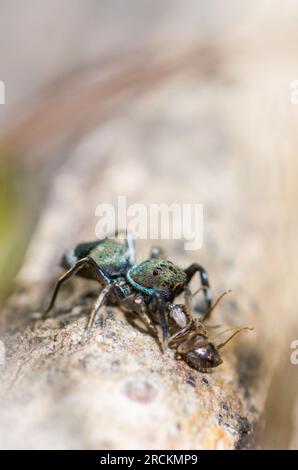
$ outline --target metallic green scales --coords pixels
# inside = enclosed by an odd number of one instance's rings
[[[114,240],[106,238],[100,242],[89,252],[88,257],[93,259],[106,275],[113,277],[125,274],[130,264],[129,261],[129,255],[127,247],[123,244]]]
[[[187,281],[186,273],[180,268],[168,260],[151,259],[131,268],[127,273],[127,278],[129,283],[146,293],[159,293],[164,296],[168,296],[172,294],[176,295],[183,290]]]

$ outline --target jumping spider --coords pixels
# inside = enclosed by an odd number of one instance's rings
[[[47,317],[55,302],[60,286],[74,275],[97,280],[103,286],[91,312],[86,331],[90,331],[97,315],[103,306],[109,304],[116,304],[127,314],[131,314],[139,319],[158,337],[158,324],[161,328],[162,334],[162,346],[164,351],[169,343],[170,348],[176,348],[178,354],[189,364],[199,369],[200,360],[202,364],[201,370],[207,367],[215,367],[220,364],[217,349],[222,346],[213,346],[201,322],[207,319],[218,301],[212,305],[212,297],[207,274],[204,268],[195,262],[187,268],[183,269],[166,259],[161,249],[156,247],[152,248],[148,259],[139,264],[135,264],[135,246],[132,237],[126,232],[124,240],[120,240],[117,232],[114,239],[108,237],[102,240],[77,245],[74,249],[67,251],[63,256],[61,264],[67,271],[58,279],[49,305],[44,313],[43,318]],[[198,290],[203,292],[205,305],[201,312],[200,322],[192,315],[191,302],[193,296],[188,286],[196,271],[199,273],[201,286]],[[184,293],[184,304],[174,304],[175,297]],[[208,363],[207,355],[211,357]]]

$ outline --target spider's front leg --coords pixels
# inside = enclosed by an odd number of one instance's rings
[[[85,330],[85,334],[88,335],[94,323],[96,317],[100,309],[107,304],[107,301],[110,294],[113,289],[113,284],[107,284],[101,291],[95,303],[91,312],[89,320],[87,326]]]
[[[134,312],[137,316],[142,322],[149,332],[150,331],[156,337],[158,338],[158,332],[156,326],[152,320],[149,313],[148,308],[142,295],[143,294],[137,293],[139,294],[132,294],[124,298],[119,301],[120,306],[124,311],[128,312]]]
[[[44,312],[42,317],[43,319],[47,318],[50,312],[54,306],[58,293],[62,284],[78,273],[81,269],[86,268],[91,271],[95,274],[98,280],[104,284],[110,284],[110,280],[107,277],[95,263],[92,259],[87,257],[80,259],[75,263],[70,269],[57,280],[56,285],[49,304],[47,308]]]
[[[50,302],[48,306],[43,313],[42,318],[44,319],[48,317],[49,313],[52,309],[53,308],[60,288],[62,284],[68,280],[73,276],[76,274],[84,267],[88,264],[87,259],[88,258],[83,258],[79,260],[72,266],[72,267],[57,280],[54,291],[51,298]]]
[[[153,294],[151,300],[149,304],[149,310],[153,313],[157,312],[158,316],[158,320],[161,328],[162,334],[162,347],[163,351],[165,351],[167,347],[169,332],[169,328],[167,314],[167,304],[163,297],[160,294],[157,293]]]

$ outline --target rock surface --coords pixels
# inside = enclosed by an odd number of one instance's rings
[[[241,289],[241,280],[234,261],[235,247],[229,237],[236,224],[233,211],[225,211],[239,190],[237,180],[225,169],[229,158],[224,123],[213,113],[210,101],[204,102],[202,88],[191,80],[181,85],[179,81],[146,96],[131,106],[128,118],[126,112],[86,137],[57,171],[18,279],[19,284],[2,313],[2,324],[5,331],[6,365],[1,367],[2,403],[0,414],[0,441],[2,447],[41,448],[139,448],[228,449],[249,447],[253,443],[254,429],[264,400],[266,379],[262,377],[262,351],[256,344],[258,332],[239,337],[224,354],[224,364],[210,374],[202,374],[174,359],[172,350],[163,355],[154,339],[129,325],[116,308],[112,308],[103,327],[97,324],[87,342],[81,338],[98,287],[95,283],[73,278],[58,297],[56,315],[44,322],[30,320],[30,315],[45,305],[59,271],[58,262],[62,252],[78,242],[94,238],[95,208],[101,202],[117,203],[117,195],[127,195],[127,203],[144,202],[203,202],[207,208],[204,249],[198,252],[184,251],[184,241],[161,241],[170,259],[185,266],[198,259],[206,266],[216,296],[229,287],[235,287],[238,294],[232,294],[214,313],[215,321],[229,326],[244,325],[255,326],[255,308],[251,300]],[[252,259],[237,243],[238,262],[247,268]],[[145,259],[151,242],[138,241],[138,260]],[[209,166],[211,159],[216,166],[216,179]],[[14,433],[5,432],[10,422],[14,422]],[[176,132],[176,125],[183,130],[183,142]]]
[[[247,382],[247,373],[256,377],[255,362],[250,364],[251,370],[244,371],[244,362],[240,367],[233,350],[226,355],[224,364],[214,372],[203,374],[189,368],[184,362],[175,360],[172,351],[162,354],[155,340],[128,324],[117,309],[109,309],[104,325],[96,324],[91,336],[86,340],[83,335],[88,312],[92,304],[92,293],[86,296],[86,287],[81,286],[81,294],[78,290],[63,303],[63,312],[43,322],[24,322],[19,331],[5,335],[6,364],[1,377],[0,443],[2,448],[43,448],[132,449],[136,448],[177,449],[223,449],[246,448],[252,444],[254,434],[253,427],[258,415],[258,401],[260,394],[252,381]],[[11,301],[9,308],[15,308],[22,312],[22,306]],[[33,294],[25,290],[21,295],[26,306],[26,297]],[[13,421],[13,433],[6,433]],[[246,368],[254,357],[248,355]],[[76,279],[71,285],[78,287]]]
[[[289,378],[295,375],[289,363],[288,345],[298,322],[290,279],[297,280],[297,233],[287,220],[296,220],[297,166],[295,162],[297,109],[289,103],[289,85],[296,72],[296,50],[289,50],[287,43],[268,49],[266,34],[273,38],[281,22],[279,8],[272,9],[272,23],[268,22],[271,4],[259,15],[225,15],[233,25],[229,30],[210,37],[208,28],[198,39],[195,12],[203,25],[208,23],[194,1],[188,12],[193,28],[189,36],[181,24],[180,2],[173,11],[174,30],[167,36],[168,11],[154,10],[149,26],[145,9],[140,22],[128,23],[130,41],[127,51],[119,47],[111,50],[108,58],[94,50],[94,56],[78,55],[75,46],[73,61],[64,66],[66,57],[73,44],[72,35],[68,35],[69,47],[61,55],[52,80],[58,80],[38,96],[39,82],[35,82],[36,99],[30,102],[30,113],[12,121],[2,138],[15,167],[26,166],[23,178],[32,191],[30,211],[37,210],[28,248],[13,293],[1,311],[1,339],[4,343],[5,361],[0,360],[1,405],[0,410],[0,446],[4,448],[120,448],[241,449],[256,446],[255,435],[261,428],[264,409],[269,425],[266,435],[279,441],[276,445],[295,446],[297,431],[292,439],[289,425],[295,406],[295,393],[285,395],[284,390],[268,399],[270,380],[290,388],[282,373],[285,369]],[[195,260],[206,266],[215,297],[230,287],[232,292],[215,311],[212,322],[228,326],[254,326],[254,333],[240,337],[223,352],[224,364],[211,373],[202,374],[175,360],[171,350],[163,355],[154,339],[128,324],[117,308],[110,309],[104,327],[97,323],[88,341],[82,340],[82,333],[97,290],[96,284],[74,278],[59,295],[55,316],[44,322],[30,320],[30,315],[45,306],[59,272],[58,263],[63,251],[79,242],[95,238],[96,208],[101,202],[116,205],[119,194],[127,196],[127,203],[202,203],[204,207],[204,240],[202,250],[185,252],[183,240],[161,241],[171,260],[185,267]],[[138,241],[138,261],[145,259],[154,240]],[[135,51],[135,38],[143,24],[147,26],[140,49]],[[88,36],[88,44],[99,43],[97,22]],[[281,31],[287,32],[291,24],[294,39],[297,31],[294,15],[292,22],[285,19]],[[112,17],[114,28],[106,27],[111,35],[109,45],[114,46],[114,31],[121,28]],[[13,228],[18,246],[25,231]],[[48,54],[44,54],[44,71],[48,79]],[[221,26],[222,15],[214,15]],[[271,415],[278,418],[272,427]]]

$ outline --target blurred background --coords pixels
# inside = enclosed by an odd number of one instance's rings
[[[145,0],[112,1],[102,0],[28,0],[24,2],[0,0],[0,79],[5,83],[5,104],[0,105],[0,298],[2,303],[21,283],[34,283],[55,276],[57,263],[63,250],[82,239],[94,238],[95,208],[100,202],[115,202],[118,195],[126,195],[130,202],[196,202],[204,204],[205,216],[204,245],[198,256],[207,267],[217,292],[230,286],[235,295],[242,322],[255,325],[264,361],[264,386],[266,390],[258,442],[260,448],[298,448],[298,368],[290,363],[290,343],[298,337],[296,291],[298,251],[297,247],[298,105],[292,102],[292,82],[298,79],[298,3],[294,0],[248,0],[240,2],[236,0],[163,0],[156,2]],[[177,256],[187,262],[177,246]]]

